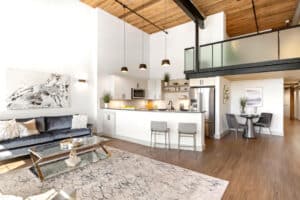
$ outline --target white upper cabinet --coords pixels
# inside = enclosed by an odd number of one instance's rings
[[[105,91],[110,93],[112,97],[112,99],[119,100],[130,100],[131,98],[131,89],[134,88],[144,89],[147,90],[147,81],[145,80],[139,80],[127,77],[124,77],[115,75],[111,75],[105,82],[105,88],[107,88]]]
[[[147,95],[147,99],[156,100],[160,100],[161,98],[161,80],[160,80],[150,79],[152,80],[148,80],[148,86]]]

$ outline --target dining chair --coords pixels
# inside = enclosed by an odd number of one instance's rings
[[[238,123],[238,122],[235,115],[233,114],[226,114],[226,117],[229,131],[234,131],[234,132],[236,136],[236,139],[238,135],[238,131],[241,130],[244,132],[247,130],[247,125]]]
[[[254,124],[255,127],[259,127],[259,134],[261,134],[261,132],[262,128],[266,128],[268,129],[270,134],[272,134],[271,129],[270,130],[273,114],[271,113],[261,113],[261,114],[257,122],[255,123]]]

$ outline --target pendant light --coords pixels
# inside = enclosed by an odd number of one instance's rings
[[[145,32],[141,31],[142,37],[141,36],[142,40],[142,43],[141,41],[142,45],[142,61],[141,59],[142,63],[139,65],[139,69],[145,71],[147,68],[147,66],[144,62],[144,33]],[[142,27],[144,27],[144,18],[143,20]],[[142,5],[144,6],[144,0],[142,1]]]
[[[163,67],[169,67],[170,65],[170,61],[167,57],[167,34],[168,34],[166,31],[165,36],[165,43],[164,45],[165,49],[165,53],[164,51],[165,55],[165,58],[162,60],[161,65]],[[167,4],[167,0],[165,0],[165,9],[164,16],[165,14],[164,18],[165,24],[166,26],[166,16],[167,8],[166,10]]]
[[[124,13],[123,13],[125,17],[124,16],[123,25],[123,67],[121,67],[121,72],[126,73],[128,72],[128,68],[126,66],[126,19],[125,10],[125,6],[123,6],[124,10]]]

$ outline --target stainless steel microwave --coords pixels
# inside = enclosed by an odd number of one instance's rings
[[[132,88],[131,91],[131,98],[134,99],[144,99],[145,97],[145,90],[143,89],[138,89]]]

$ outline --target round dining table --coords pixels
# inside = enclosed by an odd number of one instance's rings
[[[244,138],[250,139],[254,139],[256,138],[256,134],[253,122],[253,119],[258,118],[259,118],[259,115],[249,114],[241,114],[240,117],[245,118],[246,118],[246,122],[247,128],[244,134],[243,135]]]

